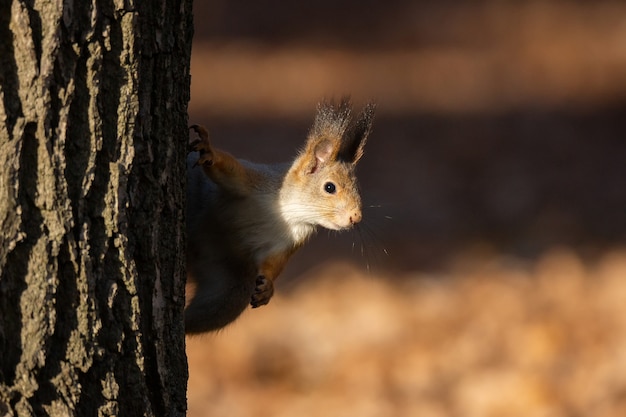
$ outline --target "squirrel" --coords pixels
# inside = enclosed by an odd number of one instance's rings
[[[355,174],[355,166],[363,154],[366,141],[371,130],[375,109],[374,103],[367,104],[354,123],[351,119],[352,110],[349,100],[344,98],[338,106],[328,102],[320,103],[305,145],[293,162],[284,164],[259,164],[239,159],[212,146],[207,129],[199,125],[190,126],[198,137],[190,141],[190,152],[187,158],[187,231],[188,241],[187,260],[188,284],[196,289],[188,299],[185,311],[185,333],[192,334],[219,330],[235,320],[249,304],[254,308],[267,304],[274,293],[274,282],[293,253],[300,248],[319,226],[333,230],[347,229],[362,221],[361,202]]]

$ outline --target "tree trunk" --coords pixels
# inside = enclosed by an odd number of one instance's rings
[[[184,415],[187,374],[183,322],[184,292],[184,163],[187,139],[187,112],[192,25],[191,0],[136,1],[132,0],[0,0],[0,416]]]

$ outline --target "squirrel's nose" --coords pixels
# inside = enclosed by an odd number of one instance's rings
[[[355,224],[359,223],[362,219],[362,215],[360,211],[356,210],[351,214],[350,219],[350,223],[354,225]]]

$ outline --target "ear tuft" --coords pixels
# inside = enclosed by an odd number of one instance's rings
[[[350,126],[344,133],[339,151],[337,157],[346,162],[355,164],[362,156],[364,152],[364,147],[372,128],[376,106],[374,103],[368,103],[360,114],[355,123]]]
[[[341,139],[349,124],[351,113],[351,106],[349,97],[343,97],[337,106],[331,101],[325,101],[319,104],[313,126],[310,133],[310,137],[323,138],[321,137]]]
[[[375,109],[375,105],[371,103],[367,104],[355,123],[351,123],[352,108],[349,97],[343,97],[337,106],[332,102],[325,101],[319,104],[316,116],[304,149],[300,156],[300,160],[307,173],[313,173],[326,164],[332,161],[339,161],[354,164],[361,158],[366,140],[371,130]]]

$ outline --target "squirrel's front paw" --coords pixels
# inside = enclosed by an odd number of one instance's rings
[[[257,277],[255,291],[251,299],[251,304],[252,308],[256,308],[268,304],[274,292],[274,288],[272,280],[268,279],[265,276],[261,275]]]
[[[189,148],[190,152],[195,151],[199,152],[200,156],[195,165],[207,166],[211,166],[213,163],[213,153],[209,138],[209,134],[207,130],[204,126],[198,125],[193,125],[189,128],[194,130],[198,134],[198,138],[189,141]]]

